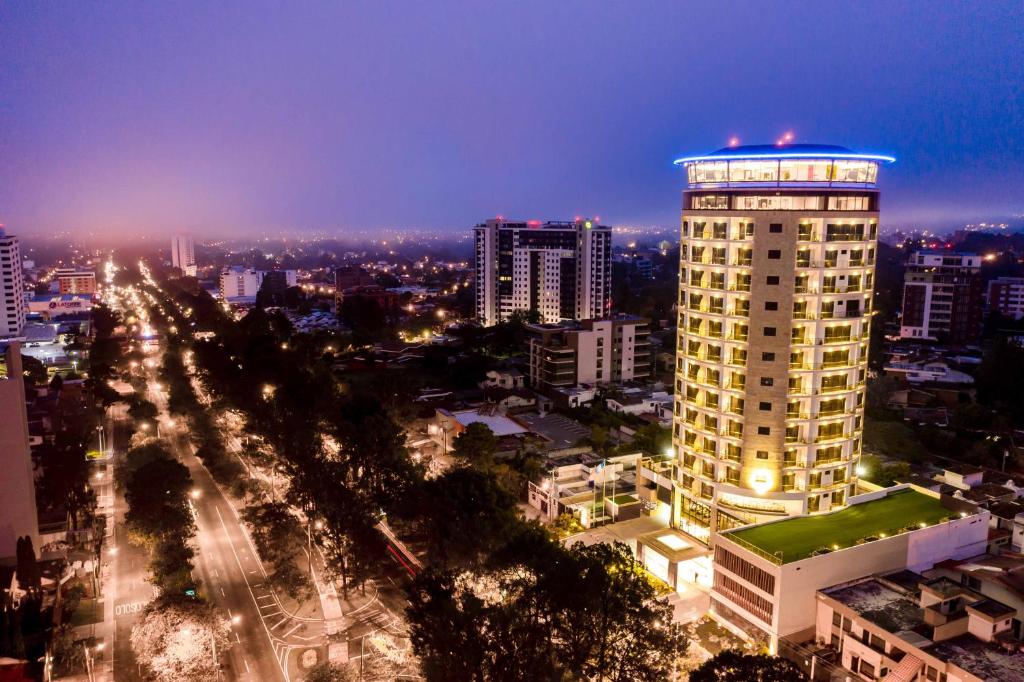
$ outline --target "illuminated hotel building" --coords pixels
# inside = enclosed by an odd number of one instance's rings
[[[838,146],[791,144],[735,147],[676,161],[687,173],[687,188],[683,193],[680,258],[679,317],[673,444],[676,458],[672,524],[707,543],[715,531],[783,516],[820,513],[845,507],[856,489],[856,469],[861,453],[868,345],[878,228],[878,165],[893,161],[892,157],[857,153]]]

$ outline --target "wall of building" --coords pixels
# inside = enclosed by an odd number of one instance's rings
[[[30,452],[24,386],[20,353],[20,344],[11,342],[5,355],[6,378],[0,378],[0,435],[0,466],[4,474],[0,477],[0,561],[15,556],[17,537],[27,535],[32,538],[34,548],[39,551],[38,519],[36,507],[33,466]]]
[[[814,627],[816,614],[815,595],[818,590],[872,575],[903,569],[922,571],[947,558],[965,558],[983,552],[987,536],[988,511],[983,511],[975,515],[832,552],[779,566],[729,540],[727,535],[719,537],[718,542],[726,549],[756,567],[776,577],[774,592],[768,593],[735,574],[716,564],[715,571],[724,573],[760,595],[771,600],[775,606],[771,624],[767,623],[731,600],[726,603],[778,639]]]

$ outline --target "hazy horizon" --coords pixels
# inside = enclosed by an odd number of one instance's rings
[[[493,215],[550,219],[595,216],[612,225],[676,226],[683,178],[672,159],[724,146],[732,135],[747,143],[771,142],[790,129],[797,139],[893,153],[899,160],[881,171],[883,225],[949,230],[964,222],[1014,219],[1017,228],[1024,213],[1024,54],[1024,6],[1017,2],[933,6],[927,3],[723,3],[713,9],[673,3],[621,4],[527,2],[505,5],[388,3],[283,5],[255,1],[234,6],[197,3],[142,3],[128,6],[11,4],[0,7],[0,153],[0,221],[12,234],[39,235],[58,230],[125,238],[187,230],[200,238],[285,232],[342,234],[385,228],[459,231]]]

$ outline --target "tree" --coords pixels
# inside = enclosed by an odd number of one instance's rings
[[[358,673],[350,666],[345,666],[327,662],[323,662],[310,669],[304,678],[304,682],[356,682],[359,678]]]
[[[161,593],[167,595],[180,595],[195,587],[191,574],[193,567],[194,551],[183,536],[172,535],[160,537],[155,543],[149,564],[150,577],[149,581],[160,589]]]
[[[248,524],[255,544],[262,560],[272,565],[272,570],[269,576],[271,583],[282,589],[293,598],[297,598],[309,585],[308,576],[297,567],[296,560],[305,555],[306,546],[305,539],[306,532],[292,513],[289,506],[282,502],[265,502],[247,507],[243,512],[242,519]]]
[[[428,540],[428,553],[441,563],[463,565],[477,562],[505,543],[518,527],[519,517],[515,499],[498,481],[493,473],[466,467],[458,467],[448,470],[441,476],[424,482],[421,503],[421,513]]]
[[[47,383],[47,371],[45,365],[35,357],[22,354],[21,359],[22,360],[23,374],[30,384],[37,385],[42,385]]]
[[[710,659],[690,674],[690,682],[790,682],[806,679],[799,669],[792,663],[786,659],[764,655],[750,655],[731,650],[725,650]]]
[[[36,557],[31,536],[26,535],[16,539],[16,567],[17,577],[20,584],[30,590],[38,590],[41,585],[41,574]]]
[[[508,546],[493,555],[487,569],[475,575],[431,568],[418,575],[409,589],[410,606],[407,611],[413,648],[428,680],[561,680],[565,679],[632,680],[669,679],[688,643],[680,626],[671,623],[672,607],[656,598],[654,587],[624,544],[564,548],[541,529],[527,526],[514,536]]]
[[[149,671],[152,679],[162,682],[204,682],[216,678],[220,656],[230,648],[230,623],[205,602],[193,599],[173,601],[159,598],[147,607],[142,617],[132,628],[131,642],[137,661]]]
[[[497,449],[498,441],[492,430],[485,424],[481,422],[472,422],[453,441],[453,454],[471,464],[488,466],[492,461],[493,456]]]
[[[166,456],[158,456],[134,470],[128,478],[125,495],[129,508],[125,519],[130,533],[135,540],[151,549],[161,537],[168,535],[190,537],[194,530],[193,519],[187,504],[187,495],[192,486],[192,480],[187,468],[179,462]]]
[[[886,462],[874,455],[866,454],[861,457],[860,466],[865,470],[861,477],[879,486],[888,487],[893,485],[898,481],[906,481],[910,474],[910,465],[906,462]]]
[[[377,301],[369,296],[357,294],[345,295],[341,305],[340,316],[347,327],[353,330],[360,343],[366,343],[379,339],[385,325],[385,315]]]

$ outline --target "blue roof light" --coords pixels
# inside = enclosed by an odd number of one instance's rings
[[[755,145],[736,147],[728,147],[703,155],[684,157],[675,160],[673,164],[680,165],[690,162],[771,159],[843,159],[876,161],[884,163],[892,163],[897,160],[891,155],[855,152],[843,147],[832,145],[798,144],[789,144],[780,146],[764,145]]]

